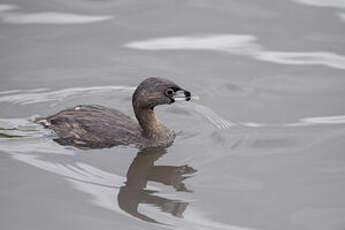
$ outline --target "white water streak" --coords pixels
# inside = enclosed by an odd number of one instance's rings
[[[266,61],[284,64],[297,65],[324,65],[335,68],[341,69],[345,69],[345,56],[340,55],[328,52],[262,52],[258,57],[258,59]]]
[[[42,12],[38,13],[13,13],[2,16],[2,21],[7,23],[18,24],[81,24],[97,22],[109,20],[113,18],[112,16],[87,15],[75,14],[56,12]]]
[[[165,38],[160,38],[152,39],[144,41],[139,41],[131,42],[125,45],[125,47],[136,49],[147,50],[205,50],[224,51],[234,53],[250,53],[261,48],[258,45],[254,43],[256,39],[255,36],[249,35],[224,34],[222,35],[216,35],[194,36],[169,37]]]
[[[59,12],[37,12],[33,13],[11,12],[7,11],[12,11],[18,9],[18,7],[14,5],[0,4],[0,20],[6,23],[17,24],[54,24],[58,25],[71,24],[80,24],[91,23],[109,20],[113,19],[113,16],[107,15],[89,15],[69,13]]]
[[[213,125],[217,128],[220,129],[226,129],[232,127],[234,124],[228,121],[217,114],[209,108],[208,107],[197,104],[193,104],[193,110],[205,118]]]
[[[315,117],[305,118],[301,119],[301,122],[309,124],[345,124],[345,115],[341,116],[335,116],[319,117]]]
[[[225,52],[237,55],[244,55],[259,60],[281,64],[294,65],[324,65],[332,68],[345,69],[345,56],[334,53],[321,51],[313,52],[293,52],[273,51],[265,50],[261,45],[256,42],[256,37],[252,35],[219,34],[218,34],[202,36],[182,36],[161,38],[157,38],[141,41],[136,41],[125,44],[124,46],[128,48],[153,51],[164,50],[207,50]]]
[[[254,128],[269,127],[302,127],[309,126],[326,125],[330,125],[345,124],[345,115],[338,115],[340,116],[335,116],[315,117],[309,117],[300,119],[298,122],[291,123],[275,124],[258,123],[246,122],[240,123],[242,126]]]

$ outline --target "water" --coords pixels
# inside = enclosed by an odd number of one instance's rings
[[[175,229],[286,230],[339,230],[345,228],[345,138],[345,10],[345,2],[341,0],[262,0],[254,1],[240,0],[136,1],[96,1],[88,0],[66,1],[61,0],[41,1],[2,0],[0,4],[0,136],[0,229]],[[30,122],[34,117],[52,114],[66,107],[81,104],[100,104],[117,108],[132,116],[131,95],[136,85],[147,76],[158,76],[170,78],[201,99],[190,103],[178,102],[171,106],[162,106],[157,112],[161,120],[179,133],[174,145],[164,151],[141,153],[130,147],[118,147],[109,149],[85,150],[61,146],[53,141],[54,133]]]

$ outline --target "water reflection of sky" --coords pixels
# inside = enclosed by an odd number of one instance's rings
[[[149,50],[208,50],[224,52],[230,53],[236,55],[243,55],[251,57],[258,60],[281,64],[296,65],[322,65],[334,68],[345,69],[345,56],[330,52],[320,51],[307,52],[287,51],[270,51],[266,49],[256,41],[256,37],[252,35],[215,34],[214,35],[198,36],[169,37],[165,38],[157,38],[141,41],[137,41],[131,42],[125,45],[126,47],[134,49]]]
[[[109,20],[114,17],[107,15],[92,15],[76,14],[60,12],[43,12],[29,13],[17,12],[19,11],[17,6],[13,5],[0,4],[0,18],[2,22],[16,24],[79,24],[90,23]]]

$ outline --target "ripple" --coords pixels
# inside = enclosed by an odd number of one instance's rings
[[[18,24],[61,24],[59,25],[66,24],[80,24],[91,23],[109,20],[113,18],[113,16],[107,15],[91,15],[77,14],[58,12],[46,12],[28,13],[6,12],[14,10],[18,8],[17,6],[13,5],[0,4],[0,18],[3,22],[7,23]]]
[[[257,38],[253,35],[220,34],[213,34],[215,35],[193,36],[184,36],[160,38],[156,38],[147,40],[130,42],[124,45],[125,47],[134,49],[154,51],[163,50],[207,50],[230,53],[236,55],[243,55],[248,56],[257,60],[288,65],[324,65],[332,68],[345,69],[345,56],[329,52],[322,52],[318,51],[312,52],[291,52],[273,51],[265,50],[261,45],[257,43]]]
[[[345,115],[341,116],[334,116],[320,117],[316,117],[304,118],[301,120],[303,123],[312,124],[345,124]]]
[[[92,87],[79,87],[71,88],[60,90],[52,91],[48,91],[49,89],[44,88],[44,89],[20,90],[16,90],[6,91],[0,92],[0,98],[0,102],[4,102],[24,105],[29,104],[39,103],[51,101],[61,101],[68,97],[81,95],[84,96],[97,94],[101,94],[116,91],[133,91],[135,87],[125,86],[96,86]],[[15,92],[17,94],[11,94]]]
[[[263,52],[259,54],[258,59],[266,61],[278,63],[283,64],[306,65],[323,65],[335,68],[345,69],[345,56],[340,55],[328,52]]]
[[[44,129],[41,125],[35,124],[31,122],[31,118],[18,118],[4,119],[0,119],[0,151],[8,152],[23,153],[32,153],[32,152],[45,154],[50,153],[68,155],[72,154],[72,152],[65,149],[53,141],[51,137],[54,135],[50,130]]]
[[[315,117],[300,118],[299,121],[294,123],[272,124],[261,123],[245,122],[239,123],[241,126],[254,128],[273,127],[300,127],[309,126],[324,125],[328,125],[345,124],[345,115],[339,115],[337,116],[333,116]]]
[[[256,50],[260,49],[259,45],[255,44],[256,37],[251,35],[243,35],[226,34],[222,35],[214,35],[194,36],[190,36],[172,37],[152,39],[144,41],[137,41],[131,42],[125,45],[125,47],[136,49],[147,50],[205,50],[224,51],[234,53],[239,53],[239,54],[256,52]]]
[[[125,178],[102,170],[87,164],[80,162],[76,162],[73,164],[64,164],[55,162],[51,162],[44,160],[39,159],[38,155],[34,155],[20,154],[16,153],[11,156],[17,160],[27,164],[38,168],[61,176],[71,182],[74,188],[78,190],[86,193],[92,195],[92,199],[91,202],[96,205],[119,213],[124,214],[118,206],[114,205],[114,191],[116,187],[122,186],[125,181]]]
[[[283,126],[290,127],[300,127],[307,126],[326,125],[330,125],[345,124],[345,115],[342,115],[338,116],[333,116],[317,117],[313,117],[303,118],[299,120],[299,121],[295,123],[291,123],[283,124]]]
[[[113,16],[95,16],[85,15],[73,14],[54,12],[41,12],[43,13],[19,14],[14,14],[6,15],[2,17],[3,22],[11,23],[16,24],[80,24],[96,22],[110,20]]]
[[[12,152],[11,154],[14,159],[40,169],[60,176],[71,183],[73,187],[79,191],[90,195],[92,204],[105,209],[116,212],[127,217],[132,217],[122,210],[114,200],[114,197],[117,197],[120,187],[124,185],[126,178],[103,170],[88,164],[78,161],[70,164],[55,162],[51,162],[47,160],[42,160],[36,155],[25,154]],[[198,209],[193,207],[187,209],[182,219],[178,217],[163,214],[160,210],[144,204],[140,209],[144,209],[146,214],[158,220],[162,223],[166,223],[165,227],[169,229],[179,229],[183,230],[198,229],[241,230],[250,230],[249,228],[225,224],[217,222],[207,217],[207,213],[204,213]],[[159,191],[157,187],[148,186],[149,190]],[[166,194],[156,193],[155,196],[164,198]]]
[[[125,86],[95,86],[93,87],[78,87],[70,88],[59,90],[51,91],[47,88],[41,88],[25,90],[19,89],[3,91],[0,91],[0,103],[10,103],[15,104],[24,105],[57,101],[60,102],[69,98],[78,96],[83,97],[97,95],[104,95],[108,93],[110,94],[116,91],[134,92],[135,87]],[[189,113],[188,109],[189,110],[200,115],[200,116],[204,118],[212,125],[219,129],[226,129],[232,127],[234,124],[228,121],[217,114],[211,109],[205,106],[193,103],[192,103],[185,107],[178,107],[179,103],[173,112],[178,113]],[[24,119],[17,120],[12,118],[12,124],[18,124],[23,123]],[[2,121],[6,119],[0,119],[0,127],[1,129]]]
[[[231,127],[235,125],[234,123],[228,121],[217,114],[212,110],[209,108],[208,107],[197,104],[193,104],[192,109],[203,117],[205,118],[213,125],[217,128],[220,129],[226,129]]]

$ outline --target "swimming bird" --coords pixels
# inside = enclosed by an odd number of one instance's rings
[[[106,107],[98,105],[78,105],[74,107],[63,110],[53,115],[39,119],[35,122],[41,123],[45,127],[54,130],[58,137],[54,140],[63,145],[73,145],[78,147],[99,148],[111,147],[119,145],[132,145],[140,149],[170,146],[174,141],[176,134],[161,122],[154,113],[154,108],[160,105],[173,103],[177,100],[191,100],[191,93],[183,89],[173,82],[169,80],[161,78],[148,78],[141,82],[132,96],[132,104],[135,114],[136,120],[116,109]]]

